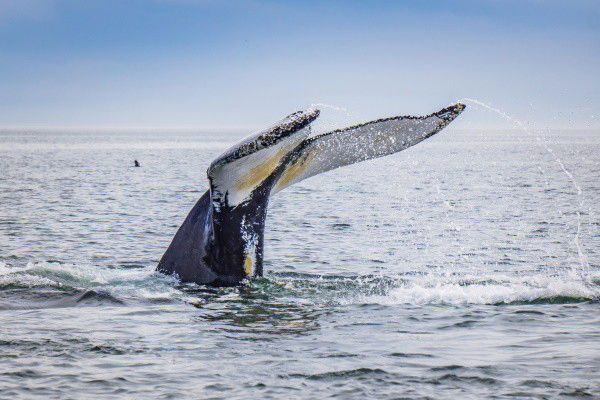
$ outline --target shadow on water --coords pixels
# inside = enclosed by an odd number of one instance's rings
[[[186,285],[180,288],[187,294],[186,300],[200,311],[195,319],[199,321],[208,321],[215,329],[219,329],[227,335],[237,340],[270,340],[270,336],[278,336],[283,334],[301,335],[319,329],[318,319],[331,311],[327,308],[310,304],[300,299],[294,299],[287,296],[283,296],[277,287],[264,278],[235,288],[227,288],[217,289],[201,287],[194,285]],[[276,289],[271,292],[270,288]]]
[[[204,308],[197,318],[221,326],[221,330],[237,340],[270,340],[270,335],[278,337],[283,334],[302,335],[310,332],[319,329],[319,318],[328,311],[288,303],[266,302],[262,301],[257,303],[227,304],[227,309]]]

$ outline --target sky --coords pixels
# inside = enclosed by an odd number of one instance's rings
[[[521,120],[545,128],[600,129],[600,3],[596,0],[503,0],[403,1],[131,0],[0,0],[0,127],[176,127],[197,128],[259,127],[317,102],[347,109],[353,120],[360,121],[401,114],[427,114],[461,98],[474,98],[499,108]],[[504,126],[498,117],[480,110],[463,116],[460,126],[470,128]]]

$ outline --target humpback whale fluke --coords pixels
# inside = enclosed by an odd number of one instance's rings
[[[357,162],[392,154],[412,146],[439,132],[460,114],[465,108],[465,104],[457,103],[426,116],[399,116],[381,119],[310,137],[310,123],[318,117],[320,110],[314,109],[293,113],[266,130],[243,139],[212,162],[207,172],[210,188],[196,203],[181,226],[158,264],[157,270],[167,274],[177,274],[182,281],[219,286],[236,285],[246,278],[262,276],[264,226],[269,198],[273,194],[293,184],[320,173]]]

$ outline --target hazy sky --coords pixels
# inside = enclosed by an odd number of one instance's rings
[[[600,1],[566,0],[392,1],[305,1],[129,0],[0,0],[0,126],[138,126],[163,127],[260,126],[313,103],[324,103],[347,108],[357,121],[392,115],[428,113],[459,98],[470,97],[494,104],[519,118],[547,127],[600,128]],[[462,126],[495,125],[499,119],[483,112],[473,112],[463,117]]]

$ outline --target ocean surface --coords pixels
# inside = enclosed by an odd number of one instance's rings
[[[441,134],[402,153],[329,172],[292,186],[272,198],[267,221],[264,277],[235,288],[214,289],[180,283],[153,270],[190,208],[207,188],[205,172],[209,162],[238,138],[236,134],[202,132],[64,131],[1,131],[0,136],[0,399],[202,399],[206,398],[479,399],[600,399],[600,133],[579,131],[547,132],[541,138],[512,130],[459,132],[450,127]],[[132,168],[134,158],[140,161],[142,168]]]

